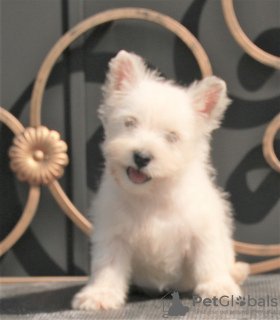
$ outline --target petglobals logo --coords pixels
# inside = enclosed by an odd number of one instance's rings
[[[274,307],[278,306],[278,303],[277,298],[271,298],[268,294],[266,297],[262,298],[254,298],[249,295],[245,297],[240,297],[242,296],[237,297],[224,295],[219,298],[218,299],[215,295],[211,300],[210,298],[206,298],[202,299],[202,297],[198,296],[193,296],[193,300],[192,304],[194,307],[201,304],[206,307],[210,307],[212,306],[217,307],[219,306],[226,307],[238,305],[242,307],[246,305],[249,307],[261,306],[264,307]]]
[[[166,307],[163,300],[163,313],[162,317],[165,318],[167,318],[171,316],[182,316],[186,315],[187,312],[189,312],[189,308],[188,306],[184,306],[180,300],[179,293],[176,291],[172,292],[170,290],[164,297],[160,298],[163,299],[167,296],[170,294],[171,294],[172,298],[172,302]]]
[[[210,315],[217,314],[223,315],[228,314],[232,315],[237,314],[247,315],[250,314],[253,316],[260,315],[266,316],[271,315],[280,315],[280,311],[278,307],[279,304],[277,298],[273,298],[269,295],[261,298],[252,297],[251,295],[237,297],[224,295],[220,297],[213,296],[212,298],[202,298],[201,296],[195,295],[188,303],[189,306],[186,305],[186,299],[183,304],[180,300],[179,293],[169,291],[162,299],[162,317],[164,318],[184,316],[188,313],[193,314],[206,314]],[[216,310],[212,308],[207,309],[207,307],[221,307]],[[168,296],[173,300],[163,300]],[[266,307],[261,309],[257,307]]]

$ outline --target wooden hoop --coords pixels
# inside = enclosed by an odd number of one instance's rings
[[[30,186],[30,188],[27,202],[21,217],[15,226],[5,238],[5,239],[0,242],[0,257],[12,247],[19,239],[24,233],[30,224],[35,215],[39,201],[40,195],[40,187]],[[20,122],[10,113],[1,107],[0,108],[0,121],[4,123],[15,135],[17,135],[24,131],[24,128]]]
[[[221,0],[224,16],[229,29],[233,37],[242,48],[246,52],[252,57],[258,61],[268,66],[278,69],[280,69],[280,58],[264,51],[255,45],[246,35],[240,26],[234,11],[233,0]],[[267,129],[263,141],[263,152],[267,162],[270,164],[273,169],[280,171],[280,163],[275,154],[273,147],[273,140],[277,131],[279,128],[279,123],[275,124],[280,120],[277,116]],[[249,255],[264,256],[280,255],[280,245],[257,245],[244,243],[235,241],[235,248],[236,252]],[[251,264],[250,274],[254,274],[264,272],[266,272],[280,268],[280,257],[262,262]]]
[[[76,39],[84,33],[93,28],[101,24],[116,20],[129,19],[135,19],[148,21],[162,26],[178,36],[190,49],[194,55],[199,65],[203,77],[210,76],[213,74],[210,62],[203,48],[195,37],[181,24],[179,22],[168,16],[148,9],[140,8],[121,8],[119,9],[108,10],[97,14],[81,22],[67,32],[58,40],[45,59],[39,71],[35,82],[31,100],[30,125],[35,126],[41,125],[41,110],[42,98],[46,83],[50,73],[56,61],[67,47]]]
[[[263,140],[263,154],[268,164],[275,170],[279,172],[280,172],[280,162],[276,155],[274,150],[273,143],[275,136],[277,132],[280,128],[280,112],[272,121],[267,128],[264,135]]]
[[[55,180],[48,186],[53,196],[61,208],[67,215],[83,232],[89,236],[90,236],[93,230],[93,226],[78,210],[66,195],[61,187],[61,186],[57,180]]]
[[[279,244],[269,245],[262,245],[250,244],[237,241],[236,240],[234,244],[235,246],[235,251],[241,254],[243,254],[255,256],[264,256],[262,257],[269,256],[280,256],[280,246]]]
[[[280,258],[273,258],[275,259],[271,259],[264,261],[250,264],[250,274],[257,274],[261,273],[268,272],[279,269],[280,267]]]
[[[280,69],[280,57],[275,56],[266,52],[255,45],[246,35],[240,26],[236,17],[233,4],[233,0],[221,0],[224,16],[229,29],[232,35],[235,39],[237,43],[241,46],[244,51],[248,53],[251,57],[260,62],[268,66],[278,69]]]

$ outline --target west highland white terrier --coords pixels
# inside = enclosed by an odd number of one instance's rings
[[[95,227],[92,237],[92,252],[91,275],[89,282],[74,298],[72,304],[74,309],[94,310],[119,308],[126,300],[129,284],[134,284],[148,290],[169,290],[184,291],[193,290],[195,294],[203,297],[240,296],[241,292],[239,285],[248,276],[249,268],[247,264],[235,261],[232,234],[232,226],[231,207],[225,198],[225,194],[216,187],[214,181],[214,171],[209,160],[210,147],[209,143],[211,131],[219,127],[221,119],[230,101],[227,96],[225,82],[214,76],[206,78],[187,87],[181,87],[161,77],[158,72],[148,69],[142,58],[134,54],[121,51],[110,62],[106,83],[103,88],[104,100],[99,110],[99,115],[105,129],[105,139],[102,148],[105,159],[105,169],[100,188],[91,210]]]

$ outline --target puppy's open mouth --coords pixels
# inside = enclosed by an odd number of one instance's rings
[[[144,173],[139,170],[132,167],[128,167],[126,171],[129,179],[134,183],[137,184],[141,184],[146,182],[152,179],[150,177]]]

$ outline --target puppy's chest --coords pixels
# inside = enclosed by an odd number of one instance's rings
[[[159,215],[152,215],[139,220],[135,223],[128,238],[130,246],[133,252],[133,256],[138,260],[139,259],[144,262],[151,263],[152,260],[156,263],[161,263],[165,264],[169,261],[179,260],[183,259],[189,248],[191,236],[186,223],[178,217],[168,217],[164,218]]]

